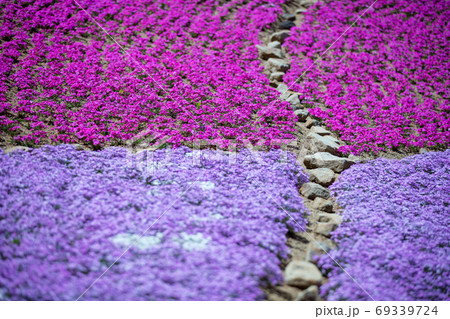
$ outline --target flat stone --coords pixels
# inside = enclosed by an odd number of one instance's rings
[[[290,64],[288,61],[276,58],[269,58],[268,60],[269,66],[276,70],[277,71],[281,72],[285,72],[290,68]]]
[[[286,39],[290,36],[290,32],[288,31],[280,31],[282,32],[277,32],[272,34],[270,38],[270,40],[271,42],[276,41],[280,42],[282,45]]]
[[[340,145],[341,143],[338,139],[330,135],[325,136],[323,137],[335,143]]]
[[[331,232],[332,232],[337,229],[338,225],[339,224],[331,223],[317,223],[314,229],[314,232],[318,234],[320,234],[326,237],[330,237]]]
[[[306,121],[306,124],[305,124],[307,128],[311,128],[315,123],[315,120],[314,120],[310,118]]]
[[[294,14],[289,13],[285,13],[281,15],[282,19],[290,21],[295,21],[296,17]]]
[[[281,285],[283,286],[278,286],[274,287],[274,291],[275,290],[283,297],[288,300],[295,300],[295,299],[299,293],[299,289],[298,288],[286,285]]]
[[[300,104],[299,95],[297,94],[292,94],[286,101],[290,103],[291,105],[300,106]]]
[[[283,77],[286,74],[282,72],[275,72],[270,74],[269,79],[271,81],[280,81],[278,82],[282,81]]]
[[[331,169],[327,168],[316,168],[318,169],[313,169],[309,171],[308,172],[310,177],[310,181],[314,182],[326,187],[330,185],[334,182],[335,178],[335,174],[334,173]]]
[[[284,29],[288,30],[295,26],[295,23],[291,21],[284,21],[280,22],[278,26],[279,26],[280,29]]]
[[[283,83],[280,83],[277,88],[277,90],[281,93],[280,98],[282,100],[287,100],[291,95],[292,94],[288,92],[288,88],[289,89],[287,85]]]
[[[259,56],[262,60],[267,60],[271,58],[275,58],[282,59],[286,56],[285,55],[281,50],[281,49],[274,48],[270,48],[263,46],[257,45]]]
[[[297,14],[301,14],[307,11],[307,9],[305,8],[299,8],[294,12]]]
[[[314,286],[311,286],[305,290],[299,293],[295,299],[297,301],[318,301],[319,299],[319,290],[317,286],[313,285]]]
[[[307,261],[314,263],[316,263],[319,257],[324,254],[329,252],[332,248],[327,244],[323,242],[316,241],[312,241],[309,245],[308,247],[307,256]]]
[[[286,284],[297,287],[302,288],[306,288],[315,285],[321,285],[323,279],[322,275],[316,265],[305,261],[294,260],[289,263],[286,268],[284,274]]]
[[[312,155],[307,155],[304,159],[304,164],[308,169],[319,168],[329,168],[335,172],[339,173],[348,168],[355,163],[355,162],[345,158],[338,157],[326,152],[319,152]]]
[[[332,201],[318,197],[316,197],[312,205],[313,208],[318,210],[330,213],[332,213],[333,209],[333,206]]]
[[[289,88],[288,87],[286,84],[282,83],[280,83],[277,88],[278,91],[283,94],[283,93],[287,92]]]
[[[299,121],[301,122],[305,122],[307,117],[308,117],[309,113],[309,112],[310,111],[301,109],[299,110],[294,111],[294,114],[297,115]]]
[[[268,49],[269,48],[272,48],[281,49],[281,43],[278,41],[274,41],[267,44]]]
[[[329,190],[318,184],[310,182],[307,183],[303,184],[300,190],[302,195],[309,199],[313,200],[317,197],[321,197],[322,198],[327,199],[331,196]]]
[[[301,0],[300,3],[300,5],[306,8],[310,7],[311,6],[316,3],[317,3],[317,0]]]
[[[334,155],[339,155],[338,149],[340,145],[331,140],[327,138],[312,132],[311,132],[306,136],[305,147],[308,149],[313,153],[322,152],[327,152]]]
[[[340,215],[334,214],[324,213],[320,213],[317,215],[317,219],[319,223],[333,223],[337,225],[339,225],[341,221],[341,219]]]
[[[313,126],[311,129],[312,132],[322,136],[331,135],[331,132],[327,130],[320,126]]]

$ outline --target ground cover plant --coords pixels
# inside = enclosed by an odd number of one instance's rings
[[[170,158],[164,150],[156,151],[150,161],[151,152],[132,161],[124,148],[108,148],[100,152],[78,151],[72,146],[62,145],[0,155],[0,288],[0,300],[74,300],[153,223],[157,221],[149,230],[81,299],[94,300],[252,300],[265,298],[260,287],[281,281],[280,258],[287,258],[286,233],[289,229],[298,231],[305,226],[305,211],[297,190],[299,182],[307,179],[291,154],[276,149],[253,158],[248,151],[243,151],[233,158],[206,150],[200,158],[197,152],[184,147],[172,150]],[[286,210],[298,223],[288,217]]]
[[[163,136],[168,143],[178,144],[200,139],[214,140],[220,148],[249,141],[292,138],[294,114],[286,102],[276,101],[277,91],[269,88],[267,79],[257,58],[258,32],[265,26],[275,21],[281,0],[223,1],[203,0],[121,0],[117,1],[65,0],[60,1],[46,0],[0,0],[0,118],[1,138],[8,142],[27,144],[71,142],[85,144],[95,148],[105,145],[117,145],[143,131],[150,135]]]
[[[449,232],[450,200],[448,195],[450,191],[450,150],[443,152],[433,152],[409,157],[399,161],[383,159],[374,160],[365,164],[355,165],[343,173],[338,182],[331,187],[337,195],[337,201],[343,208],[343,222],[331,237],[336,241],[338,249],[331,252],[331,256],[344,267],[367,292],[376,300],[450,300],[450,236]],[[371,300],[354,282],[351,278],[326,257],[321,260],[322,267],[328,274],[330,281],[324,286],[322,291],[328,300]]]
[[[320,2],[305,13],[303,24],[291,29],[291,36],[285,45],[292,56],[292,66],[284,80],[288,85],[303,75],[291,88],[301,93],[303,101],[312,108],[311,113],[323,119],[332,130],[337,131],[348,144],[340,149],[345,152],[378,151],[388,149],[403,149],[416,150],[421,147],[435,147],[449,144],[450,138],[450,102],[450,53],[448,49],[450,36],[450,8],[445,0],[420,1],[416,0],[380,0],[373,4],[374,0],[360,0],[354,1],[339,0]]]

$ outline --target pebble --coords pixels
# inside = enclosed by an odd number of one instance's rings
[[[329,190],[318,184],[310,182],[307,183],[303,184],[300,190],[302,195],[309,199],[313,200],[317,197],[321,197],[322,198],[327,199],[331,196]]]
[[[276,41],[280,42],[282,44],[284,43],[285,39],[289,37],[290,36],[290,32],[288,31],[281,31],[272,34],[270,40],[271,42]]]
[[[308,117],[309,113],[309,112],[310,111],[301,109],[299,110],[294,111],[294,114],[297,115],[299,121],[301,122],[305,122],[307,117]]]
[[[313,126],[311,129],[312,132],[318,134],[322,136],[331,135],[331,132],[330,132],[322,127],[320,126]]]
[[[288,30],[295,26],[295,23],[291,21],[284,21],[280,22],[278,26],[279,26],[280,29],[284,29]]]
[[[317,286],[321,284],[323,279],[322,275],[317,266],[311,263],[305,261],[293,260],[287,266],[284,273],[285,281],[288,285],[297,287],[302,288],[306,288],[315,285]]]
[[[310,118],[306,121],[306,126],[307,128],[311,128],[315,123],[315,120],[314,120]]]
[[[312,205],[313,208],[318,210],[330,213],[332,213],[333,209],[333,205],[331,201],[329,200],[318,197],[316,197]]]
[[[307,135],[305,143],[305,147],[314,153],[321,152],[327,152],[334,155],[339,155],[338,149],[340,146],[332,140],[315,133],[311,132]]]
[[[326,237],[330,237],[331,232],[332,232],[337,229],[338,225],[339,224],[331,223],[317,223],[314,229],[314,232],[318,234],[320,234]]]
[[[271,48],[263,46],[257,45],[258,50],[259,54],[259,58],[260,58],[263,60],[267,60],[271,58],[277,58],[282,59],[286,56],[285,55],[280,49],[275,48]]]
[[[297,94],[292,94],[286,101],[290,103],[292,105],[296,106],[300,106],[301,104],[299,99],[299,95]]]
[[[306,257],[309,262],[316,263],[319,256],[329,252],[332,248],[327,244],[323,242],[314,241],[309,244],[307,253],[307,257]]]
[[[282,81],[283,77],[286,74],[282,72],[274,72],[270,74],[269,79],[271,81],[280,81],[278,82]]]
[[[268,62],[270,66],[271,67],[277,71],[282,72],[286,72],[290,67],[290,63],[284,60],[276,58],[270,58],[269,57]]]
[[[348,168],[355,163],[355,162],[348,159],[335,156],[329,153],[323,152],[319,152],[312,155],[305,156],[303,164],[309,169],[318,168],[329,168],[335,172],[339,173]]]
[[[278,41],[274,41],[269,43],[268,42],[267,47],[272,48],[281,49],[281,43]]]
[[[318,301],[319,299],[319,290],[317,286],[313,285],[314,286],[311,286],[305,290],[299,293],[295,299],[297,301]]]
[[[331,169],[327,168],[316,168],[318,169],[313,169],[308,171],[310,177],[310,181],[315,182],[321,185],[326,187],[330,185],[334,182],[335,178],[335,174],[334,173]]]
[[[296,17],[294,14],[289,13],[285,13],[282,15],[282,19],[290,21],[295,21]]]

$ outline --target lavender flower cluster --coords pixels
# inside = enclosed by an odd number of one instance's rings
[[[338,182],[331,187],[337,194],[338,203],[344,208],[342,225],[332,235],[339,248],[331,252],[331,256],[376,300],[450,300],[450,294],[450,200],[450,150],[443,152],[434,152],[409,157],[399,161],[383,159],[378,159],[365,164],[355,165],[343,173]],[[322,269],[328,272],[330,280],[323,288],[322,293],[330,300],[370,300],[370,298],[354,281],[326,256],[321,261]]]
[[[305,210],[297,190],[298,184],[307,180],[292,154],[278,150],[262,153],[256,157],[246,150],[240,152],[234,157],[223,152],[197,151],[184,148],[161,150],[132,157],[122,148],[108,148],[100,152],[79,151],[69,144],[0,155],[0,283],[0,300],[75,300],[131,245],[131,249],[120,258],[82,298],[90,300],[255,300],[265,297],[259,287],[278,282],[282,279],[279,263],[288,254],[284,236],[289,229],[297,230],[305,225]],[[133,243],[149,226],[150,228],[139,241]],[[290,219],[285,211],[298,221],[298,225]]]

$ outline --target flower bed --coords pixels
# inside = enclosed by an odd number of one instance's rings
[[[331,256],[339,262],[352,277],[376,300],[449,300],[450,274],[450,235],[448,231],[450,227],[450,197],[450,150],[443,152],[434,152],[410,157],[399,161],[380,159],[361,165],[355,165],[343,173],[338,182],[331,187],[337,194],[338,203],[344,208],[343,222],[333,235],[339,249],[331,252]],[[326,256],[321,259],[322,267],[328,273],[330,280],[322,289],[328,300],[371,300],[352,280]]]
[[[340,148],[344,152],[378,151],[389,149],[431,147],[450,144],[450,102],[450,61],[449,40],[450,8],[445,0],[422,1],[416,0],[378,0],[359,20],[358,18],[375,1],[369,0],[354,1],[338,0],[319,3],[305,12],[303,24],[291,30],[291,36],[286,43],[287,49],[292,56],[292,67],[283,81],[290,85],[306,71],[302,78],[291,88],[301,93],[303,101],[312,108],[311,113],[321,118],[349,144]]]
[[[0,0],[0,15],[3,21],[0,28],[0,138],[24,144],[64,142],[82,143],[95,148],[105,145],[120,145],[142,131],[149,135],[164,137],[168,143],[180,144],[203,139],[213,140],[220,147],[262,140],[267,145],[271,139],[292,138],[294,114],[288,103],[277,101],[278,91],[269,88],[266,76],[261,73],[262,67],[257,59],[258,34],[261,28],[275,21],[281,0],[223,1],[178,0],[168,1],[123,0],[115,1],[68,0],[56,1]]]
[[[288,228],[298,230],[305,225],[305,211],[297,189],[298,178],[302,182],[306,180],[293,155],[278,150],[259,154],[261,163],[247,151],[240,152],[236,158],[210,151],[203,152],[199,158],[197,152],[182,147],[167,153],[163,150],[155,152],[152,161],[149,153],[143,158],[131,161],[124,148],[109,148],[99,152],[78,151],[72,146],[62,145],[57,147],[48,146],[28,152],[19,151],[9,154],[0,154],[0,294],[0,300],[75,300],[149,227],[144,236],[81,298],[92,300],[252,300],[265,298],[259,287],[277,283],[282,277],[278,262],[287,256],[286,235]],[[299,222],[299,226],[291,220],[283,209]]]

